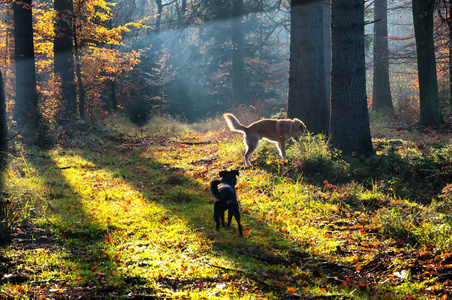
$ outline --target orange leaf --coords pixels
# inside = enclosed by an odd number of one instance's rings
[[[18,292],[24,293],[25,291],[25,289],[21,286],[19,285],[15,285],[14,288],[17,289]]]

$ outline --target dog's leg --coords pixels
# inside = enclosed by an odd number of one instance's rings
[[[221,214],[221,222],[223,227],[227,227],[225,226],[224,213],[224,209],[223,212]]]
[[[247,150],[244,157],[245,157],[245,163],[247,166],[251,166],[250,161],[251,156],[254,151],[256,150],[259,143],[259,139],[256,137],[245,137],[244,141],[247,147]]]
[[[216,221],[216,230],[218,231],[220,227],[220,220],[219,219],[214,221]]]
[[[285,146],[285,142],[283,141],[281,141],[277,143],[277,147],[279,151],[281,157],[285,160],[286,159]]]
[[[243,232],[242,227],[240,220],[240,214],[238,210],[234,210],[234,216],[236,220],[238,225],[239,233],[242,237],[243,236]]]
[[[228,220],[227,227],[230,227],[233,214],[233,209],[229,209],[228,212]]]
[[[231,207],[228,212],[228,227],[230,227],[232,219],[232,216],[234,216],[237,222],[240,236],[243,236],[243,232],[240,220],[240,214],[238,205],[237,203]]]
[[[220,224],[221,213],[220,212],[220,206],[218,202],[216,202],[214,206],[214,219],[216,223],[216,230],[219,230]]]
[[[240,236],[243,236],[243,231],[242,226],[240,222],[240,216],[238,222],[237,220],[239,232]]]

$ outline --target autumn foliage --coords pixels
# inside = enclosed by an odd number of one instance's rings
[[[140,61],[140,52],[132,49],[125,49],[124,39],[127,34],[151,28],[146,22],[150,17],[115,27],[110,26],[112,19],[114,4],[102,1],[74,1],[75,23],[75,42],[78,46],[76,55],[80,58],[81,72],[81,84],[76,92],[80,95],[82,88],[85,98],[86,118],[103,118],[108,111],[123,107],[130,101],[128,97],[118,97],[116,107],[111,107],[109,99],[104,96],[106,92],[106,84],[113,81],[121,80],[121,75],[131,71]],[[54,25],[55,15],[53,10],[48,4],[33,5],[33,14],[36,19],[34,26],[35,34],[35,51],[39,98],[41,111],[46,119],[53,123],[62,121],[66,105],[61,98],[59,79],[54,77],[53,68],[53,51]],[[11,61],[11,34],[12,22],[2,23],[1,40],[2,59],[5,63],[7,99],[7,107],[11,119],[14,105],[14,90],[13,61]],[[132,84],[120,85],[122,95],[129,95],[131,91],[137,89]],[[10,11],[4,10],[3,15],[7,16]]]
[[[243,136],[228,131],[223,119],[213,117],[218,111],[229,109],[247,124],[280,111],[286,98],[288,61],[282,50],[284,43],[273,33],[285,19],[279,13],[287,8],[288,2],[279,2],[270,10],[261,10],[260,1],[247,2],[257,13],[243,19],[247,32],[245,66],[246,99],[242,105],[230,108],[230,46],[226,33],[230,25],[219,17],[215,28],[204,24],[231,1],[154,1],[151,6],[133,7],[134,1],[112,3],[104,0],[76,0],[74,4],[78,102],[83,97],[85,106],[72,117],[67,115],[60,79],[54,76],[53,46],[55,13],[50,4],[41,1],[33,7],[36,63],[40,111],[57,141],[50,149],[41,149],[25,144],[20,133],[11,143],[1,196],[8,210],[7,225],[11,239],[0,241],[0,299],[134,298],[148,299],[452,299],[452,184],[452,150],[450,125],[419,128],[418,82],[412,63],[394,68],[393,83],[397,104],[393,113],[371,114],[371,128],[375,155],[364,157],[354,153],[347,155],[331,147],[328,135],[306,133],[300,141],[288,141],[287,160],[281,159],[273,143],[262,141],[254,157],[253,168],[243,168]],[[245,236],[238,239],[236,226],[216,232],[209,184],[221,170],[240,169],[237,190]],[[13,24],[0,20],[0,56],[6,87],[10,128],[16,129],[12,119],[15,86],[11,34]],[[450,77],[447,22],[449,15],[436,19],[439,75],[444,88]],[[410,63],[411,35],[404,38],[391,38],[392,42],[404,43],[406,52],[397,54]],[[5,18],[11,13],[6,9],[1,12]],[[168,29],[164,38],[158,33]]]

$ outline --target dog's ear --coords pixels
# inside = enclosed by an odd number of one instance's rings
[[[296,118],[293,120],[296,120],[299,124],[301,133],[304,134],[306,130],[306,127],[304,123],[300,120]]]
[[[221,171],[220,173],[219,171],[219,175],[222,179],[225,175],[226,171]]]
[[[239,171],[237,170],[233,170],[231,171],[234,176],[239,176]]]

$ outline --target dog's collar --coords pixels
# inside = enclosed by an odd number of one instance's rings
[[[294,129],[295,123],[293,119],[292,122],[291,130],[293,133]]]

